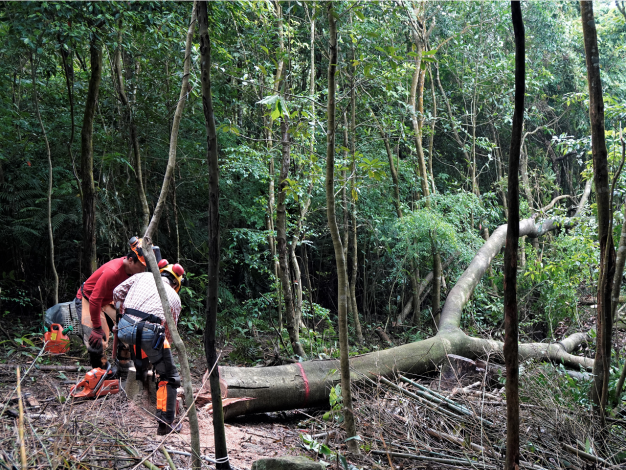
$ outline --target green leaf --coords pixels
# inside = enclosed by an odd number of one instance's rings
[[[270,95],[255,103],[258,104],[265,104],[270,105],[276,103],[279,98],[280,98],[279,95]]]

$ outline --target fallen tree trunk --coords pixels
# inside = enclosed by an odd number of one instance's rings
[[[492,260],[500,250],[505,240],[507,226],[503,225],[493,232],[449,293],[442,311],[438,334],[430,339],[350,358],[351,380],[358,380],[364,377],[391,376],[397,373],[423,374],[435,369],[450,353],[470,358],[477,358],[492,354],[502,355],[503,342],[470,337],[460,330],[461,313]],[[339,360],[310,361],[280,366],[260,368],[220,367],[222,395],[229,398],[249,397],[254,399],[236,402],[225,408],[225,417],[230,418],[244,414],[292,409],[327,404],[330,388],[340,382]],[[587,369],[593,368],[593,360],[571,354],[575,349],[587,340],[586,333],[577,333],[557,343],[536,343],[519,345],[520,360],[534,359],[555,361],[577,369],[581,366]],[[556,228],[572,225],[572,219],[566,219],[560,223],[555,220],[547,220],[535,225],[534,219],[527,219],[520,222],[520,236],[538,237]]]
[[[340,383],[339,360],[309,361],[293,364],[262,368],[220,367],[222,395],[229,398],[253,397],[253,400],[237,402],[225,408],[226,419],[244,414],[292,409],[327,404],[330,388]],[[398,373],[423,374],[433,370],[445,359],[447,354],[454,354],[472,358],[482,357],[488,354],[502,354],[503,342],[469,337],[458,329],[456,331],[437,335],[429,339],[351,358],[350,363],[352,381],[367,377],[373,380],[377,375],[390,377]],[[588,369],[593,368],[593,360],[572,355],[571,351],[584,342],[587,335],[578,333],[558,343],[548,344],[541,343],[519,344],[520,359],[548,359],[578,368],[582,366]]]

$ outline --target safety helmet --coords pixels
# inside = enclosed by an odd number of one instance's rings
[[[174,278],[177,284],[174,288],[177,293],[180,289],[184,282],[185,271],[183,267],[178,263],[174,264],[168,264],[166,259],[160,261],[158,265],[162,276],[170,277]]]
[[[142,245],[142,238],[139,238],[135,236],[129,240],[129,244],[131,249],[136,255],[139,261],[145,266],[146,266],[146,262],[143,254]]]

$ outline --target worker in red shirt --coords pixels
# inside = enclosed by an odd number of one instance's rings
[[[111,304],[113,299],[113,290],[122,282],[134,275],[145,271],[146,265],[141,248],[141,240],[134,236],[130,241],[131,250],[126,256],[111,260],[96,270],[79,289],[74,302],[81,322],[83,339],[88,349],[91,366],[105,368],[107,361],[104,351],[107,347],[109,334],[116,320],[115,315],[115,310]]]
[[[175,427],[177,389],[181,383],[178,371],[174,363],[168,339],[169,335],[161,301],[153,274],[148,272],[132,276],[114,289],[113,296],[115,304],[123,315],[118,324],[118,340],[129,345],[135,365],[137,381],[143,378],[142,370],[147,365],[142,359],[142,349],[159,376],[157,395],[157,407],[156,416],[158,424],[157,434],[161,435],[180,430],[180,423]],[[185,271],[180,264],[168,264],[166,260],[161,260],[159,266],[173,319],[177,323],[181,310],[181,302],[178,293],[184,282]]]

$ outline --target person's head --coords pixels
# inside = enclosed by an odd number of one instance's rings
[[[130,276],[140,273],[145,272],[146,266],[141,262],[136,253],[131,251],[126,256],[124,260],[124,265],[126,273]]]
[[[124,262],[126,273],[130,276],[146,271],[146,263],[141,245],[142,239],[136,237],[132,237],[129,242],[130,247],[131,251],[128,253]]]
[[[158,265],[161,273],[161,276],[166,279],[171,287],[178,293],[182,285],[186,285],[185,272],[184,268],[179,264],[168,264],[166,259],[160,261]]]

